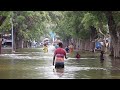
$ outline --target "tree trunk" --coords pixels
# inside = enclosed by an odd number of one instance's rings
[[[15,42],[15,46],[16,46],[15,50],[19,48],[19,44],[18,33],[16,32]]]
[[[64,46],[64,47],[69,46],[69,38],[67,38],[63,41],[64,43],[63,42]]]
[[[5,16],[0,16],[0,27],[2,25],[6,18]],[[2,46],[2,35],[0,33],[0,55],[2,52],[1,53],[2,49],[1,51]]]
[[[81,51],[84,50],[84,41],[82,39],[80,42],[80,49]]]
[[[113,16],[112,11],[109,11],[105,12],[105,13],[108,23],[109,29],[112,41],[113,50],[114,51],[110,53],[114,55],[114,57],[119,58],[120,56],[120,47],[119,49],[120,44],[119,39],[117,35],[117,26],[114,20]]]
[[[96,39],[98,35],[97,36],[97,31],[95,27],[94,26],[90,26],[90,43],[91,51],[94,52],[95,50],[95,39]]]
[[[23,43],[23,48],[27,48],[30,47],[29,42],[25,41]]]
[[[17,27],[16,30],[15,28],[13,32],[14,36],[14,41],[13,44],[14,42],[13,48],[14,46],[14,51],[17,51],[15,50],[19,48],[19,39]]]
[[[77,38],[76,41],[76,48],[75,46],[76,50],[79,50],[79,38]]]
[[[110,46],[110,56],[114,56],[114,53],[112,40],[111,39]]]
[[[22,38],[17,38],[19,39],[17,43],[18,43],[18,48],[23,48],[23,42]]]
[[[0,55],[2,53],[1,50],[2,51],[1,47],[2,49],[2,35],[0,34]]]
[[[86,40],[85,45],[85,50],[89,51],[90,47],[90,43],[89,40]]]

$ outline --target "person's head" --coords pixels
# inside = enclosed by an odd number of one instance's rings
[[[62,49],[63,45],[62,42],[60,42],[58,43],[59,47],[61,47]]]
[[[46,46],[46,44],[43,45]]]

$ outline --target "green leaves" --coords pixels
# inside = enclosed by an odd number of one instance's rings
[[[5,18],[4,22],[2,19],[0,22],[1,23],[0,27],[0,31],[3,32],[4,30],[8,31],[9,30],[11,25],[10,24],[10,12],[8,11],[0,11],[0,15],[1,19],[2,17],[6,17]]]
[[[106,18],[104,14],[104,12],[100,11],[0,11],[0,15],[2,16],[6,16],[7,17],[4,22],[0,28],[1,31],[5,30],[9,31],[11,28],[11,23],[10,19],[12,18],[12,14],[13,16],[14,31],[15,29],[19,34],[21,38],[21,35],[23,39],[34,39],[39,40],[44,34],[48,35],[49,31],[53,31],[57,33],[60,37],[60,38],[64,39],[69,37],[74,38],[78,38],[85,39],[89,38],[90,34],[90,26],[94,26],[97,30],[101,29],[102,32],[106,33],[107,27],[106,28],[107,23]],[[118,11],[114,11],[113,14],[115,18],[116,23],[118,23],[120,20],[119,15],[120,17],[120,12]]]
[[[98,31],[99,29],[99,27],[104,34],[107,29],[106,27],[107,25],[106,19],[104,13],[101,11],[65,11],[63,12],[59,12],[62,14],[59,14],[61,18],[58,20],[55,13],[51,12],[50,13],[51,17],[51,21],[53,20],[54,23],[57,23],[57,25],[53,30],[58,34],[59,34],[60,37],[65,39],[67,37],[77,38],[86,39],[90,37],[90,26],[92,26],[96,28]]]

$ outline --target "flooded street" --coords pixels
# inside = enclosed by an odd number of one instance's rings
[[[16,52],[13,54],[1,54],[0,57],[0,79],[120,79],[120,59],[112,59],[106,55],[105,59],[102,63],[101,61],[100,63],[99,56],[89,55],[87,54],[83,56],[81,54],[81,58],[82,59],[78,60],[69,56],[68,59],[65,59],[65,68],[63,69],[58,69],[56,70],[52,64],[53,54],[53,50],[55,49],[51,46],[49,47],[49,51],[48,53],[44,53],[42,50],[42,48],[36,48],[31,50],[27,49],[20,51]]]

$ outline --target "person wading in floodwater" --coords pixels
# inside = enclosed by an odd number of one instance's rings
[[[47,54],[48,50],[47,43],[46,45],[45,43],[43,49],[45,54],[46,52]]]
[[[70,54],[73,53],[74,47],[72,42],[70,46],[69,44],[69,50]]]
[[[79,59],[80,57],[80,55],[77,51],[75,58]]]
[[[53,62],[53,67],[55,63],[55,68],[64,68],[64,56],[67,60],[66,53],[66,52],[63,48],[63,44],[60,42],[58,43],[59,47],[54,51]]]
[[[69,47],[67,45],[65,49],[68,54],[69,52]]]

